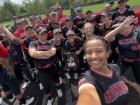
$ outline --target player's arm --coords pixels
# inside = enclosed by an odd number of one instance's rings
[[[48,51],[37,51],[36,48],[30,47],[29,48],[29,53],[31,57],[38,59],[49,59],[50,58],[56,54],[56,49],[54,48],[52,48]]]
[[[124,22],[119,25],[118,27],[116,26],[118,28],[116,28],[105,35],[105,37],[104,37],[106,40],[111,42],[117,34],[126,28],[130,26],[130,24],[134,22],[135,18],[135,16],[130,16],[126,18]],[[115,28],[115,25],[114,26]]]
[[[89,83],[85,83],[79,87],[79,97],[77,103],[77,105],[101,105],[101,102],[99,96],[95,87],[93,87],[95,86]]]
[[[15,40],[16,38],[8,29],[4,27],[4,30],[6,34],[11,40]]]

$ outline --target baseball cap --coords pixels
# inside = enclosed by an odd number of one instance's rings
[[[21,24],[26,21],[23,17],[22,19],[18,19],[16,22],[17,24]]]
[[[103,16],[107,16],[108,14],[104,12],[99,15]]]
[[[60,33],[62,33],[61,29],[57,28],[53,30],[53,34]]]
[[[47,29],[41,28],[38,30],[38,35],[42,35],[43,33],[47,33],[49,31],[45,30]]]
[[[66,21],[71,21],[71,19],[70,18],[66,18],[65,21],[68,22]]]
[[[50,16],[54,16],[58,14],[57,12],[52,12],[51,11]]]
[[[90,10],[86,11],[86,14],[93,13],[91,12],[93,11]]]
[[[117,3],[126,2],[128,1],[126,0],[118,0]]]
[[[75,35],[75,32],[72,30],[68,30],[66,34],[66,36],[71,35]]]
[[[76,9],[77,12],[82,12],[82,10],[83,12],[82,7],[78,6]]]

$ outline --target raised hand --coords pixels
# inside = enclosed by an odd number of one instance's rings
[[[128,27],[133,23],[134,23],[135,19],[135,16],[128,16],[120,26],[122,29],[122,30]]]

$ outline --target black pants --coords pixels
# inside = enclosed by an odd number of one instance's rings
[[[44,90],[46,94],[50,94],[52,89],[52,82],[57,83],[55,84],[59,84],[59,76],[60,78],[59,72],[57,66],[53,66],[47,69],[38,69],[38,75],[39,79],[42,84],[44,88]]]
[[[14,72],[16,77],[18,81],[22,81],[24,79],[23,76],[22,72],[25,74],[28,80],[32,81],[33,79],[28,66],[25,61],[23,61],[17,64],[14,64]]]
[[[31,68],[34,68],[35,66],[33,60],[33,59],[29,54],[27,49],[23,49],[23,51],[26,57],[27,61]]]
[[[124,61],[123,60],[121,65],[122,71],[122,75],[125,71],[126,70],[130,67],[132,68],[135,78],[140,85],[140,61],[131,62],[131,63]]]
[[[5,92],[9,91],[13,92],[11,93],[14,94],[16,96],[22,93],[20,93],[20,88],[18,82],[14,76],[10,73],[3,69],[0,69],[0,83],[3,88],[3,89]]]

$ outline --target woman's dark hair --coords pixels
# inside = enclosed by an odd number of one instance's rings
[[[84,44],[84,48],[83,46],[85,53],[86,51],[86,47],[88,42],[90,41],[97,40],[101,40],[103,42],[107,52],[108,50],[110,54],[111,52],[111,46],[110,42],[106,41],[103,37],[96,36],[92,38],[93,39],[87,40]]]

